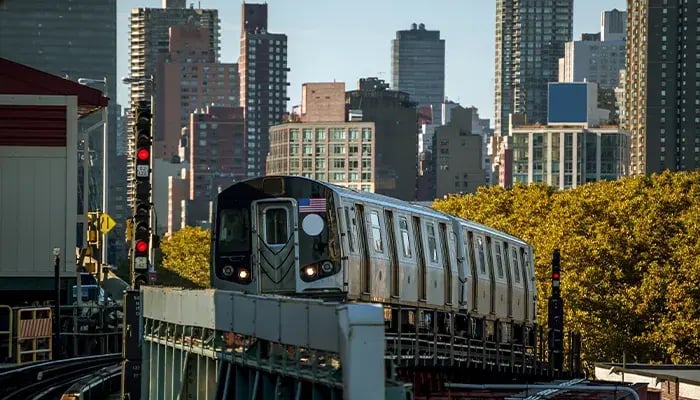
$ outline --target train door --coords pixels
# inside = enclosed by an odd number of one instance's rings
[[[477,285],[478,289],[475,292],[478,299],[475,303],[477,306],[477,314],[484,316],[492,312],[492,303],[493,293],[491,285],[492,278],[492,274],[488,260],[490,256],[490,252],[486,252],[488,247],[485,242],[484,235],[470,233],[473,238],[472,242],[476,260],[477,268]]]
[[[495,314],[496,310],[495,297],[496,299],[496,285],[493,264],[493,257],[492,240],[490,236],[486,236],[485,255],[486,267],[488,271],[490,280],[490,313]]]
[[[390,267],[390,295],[394,298],[399,298],[400,294],[399,281],[399,264],[396,243],[396,239],[393,212],[390,210],[385,210],[385,222],[390,262],[389,269]]]
[[[506,273],[507,283],[507,296],[506,300],[507,306],[507,315],[512,318],[513,314],[513,306],[514,276],[512,270],[510,256],[510,248],[507,242],[503,241],[503,265]]]
[[[464,245],[469,261],[472,279],[471,286],[472,284],[471,296],[472,306],[472,310],[478,310],[479,301],[478,290],[478,278],[477,265],[475,253],[474,236],[473,232],[465,230],[464,228],[463,232],[465,241]]]
[[[359,231],[359,246],[361,254],[361,290],[362,294],[370,295],[371,285],[370,287],[371,279],[371,267],[369,254],[369,250],[366,226],[366,222],[364,206],[361,204],[356,204],[356,210],[357,216],[356,218]]]
[[[412,219],[414,234],[414,239],[417,251],[418,260],[417,258],[418,270],[417,274],[418,290],[418,299],[424,301],[425,301],[427,296],[426,289],[426,271],[425,254],[420,219],[419,217],[413,215]]]
[[[522,273],[523,283],[525,294],[525,309],[524,320],[527,321],[534,318],[534,314],[530,315],[531,306],[529,305],[533,302],[534,294],[534,290],[533,283],[530,279],[528,271],[528,255],[524,248],[521,247],[519,252],[520,260],[520,265],[522,269]]]
[[[492,245],[493,269],[493,287],[495,288],[494,301],[494,310],[500,319],[509,315],[507,302],[508,296],[508,282],[506,273],[506,269],[504,265],[503,242],[497,238],[488,237]]]
[[[260,293],[295,293],[298,267],[298,238],[296,205],[294,200],[290,199],[273,199],[252,202],[255,214],[255,248],[258,269],[257,273]]]
[[[513,286],[512,296],[513,318],[518,321],[522,321],[526,319],[527,311],[527,292],[524,288],[524,284],[522,276],[522,269],[518,255],[518,246],[512,244],[509,248],[512,277],[512,288]]]
[[[451,258],[449,250],[448,243],[447,228],[445,223],[439,222],[439,228],[440,240],[441,244],[443,260],[444,272],[444,292],[445,298],[444,303],[450,305],[452,304],[452,271]]]

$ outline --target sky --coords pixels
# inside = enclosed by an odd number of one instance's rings
[[[441,30],[441,38],[446,41],[446,97],[463,105],[478,107],[481,118],[493,119],[494,105],[495,0],[268,0],[268,31],[274,33],[285,33],[288,37],[289,96],[288,109],[299,103],[302,82],[345,82],[347,90],[355,89],[359,78],[373,76],[391,82],[391,43],[396,31],[410,29],[411,23],[424,23],[427,30]],[[218,9],[221,22],[221,62],[236,62],[239,54],[240,22],[240,0],[204,0],[199,2],[187,1],[203,8]],[[626,0],[575,0],[574,5],[574,39],[584,32],[600,32],[600,12],[616,8],[624,11]],[[128,74],[128,21],[131,8],[140,7],[161,7],[161,0],[118,0],[117,5],[117,76],[122,77]],[[128,93],[126,85],[119,84],[117,102],[126,106]]]

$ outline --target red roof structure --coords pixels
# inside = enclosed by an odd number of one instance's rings
[[[78,96],[78,113],[80,118],[108,105],[109,98],[102,96],[102,92],[70,80],[35,69],[0,57],[0,95],[45,95]]]

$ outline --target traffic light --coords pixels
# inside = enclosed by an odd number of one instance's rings
[[[135,128],[136,150],[135,158],[136,166],[135,170],[137,181],[150,181],[151,165],[151,149],[152,145],[151,126],[151,121],[152,117],[149,102],[140,102],[139,106],[136,110],[135,117]]]
[[[560,285],[560,253],[559,249],[555,249],[553,253],[552,260],[552,274],[551,276],[552,280],[552,285],[554,291],[555,287],[558,293]]]
[[[99,219],[99,212],[88,212],[87,240],[87,246],[95,246],[99,245],[99,236],[97,226]]]
[[[134,112],[134,134],[136,147],[134,156],[135,188],[135,199],[133,207],[133,215],[131,229],[133,233],[132,246],[133,268],[132,272],[135,286],[148,283],[147,274],[150,267],[151,235],[151,162],[152,132],[151,128],[152,118],[150,102],[140,101]],[[145,275],[145,281],[142,280]]]

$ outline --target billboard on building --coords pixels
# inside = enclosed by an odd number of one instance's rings
[[[549,83],[548,88],[548,123],[564,123],[583,124],[587,123],[588,117],[588,84],[584,82],[580,83]]]

